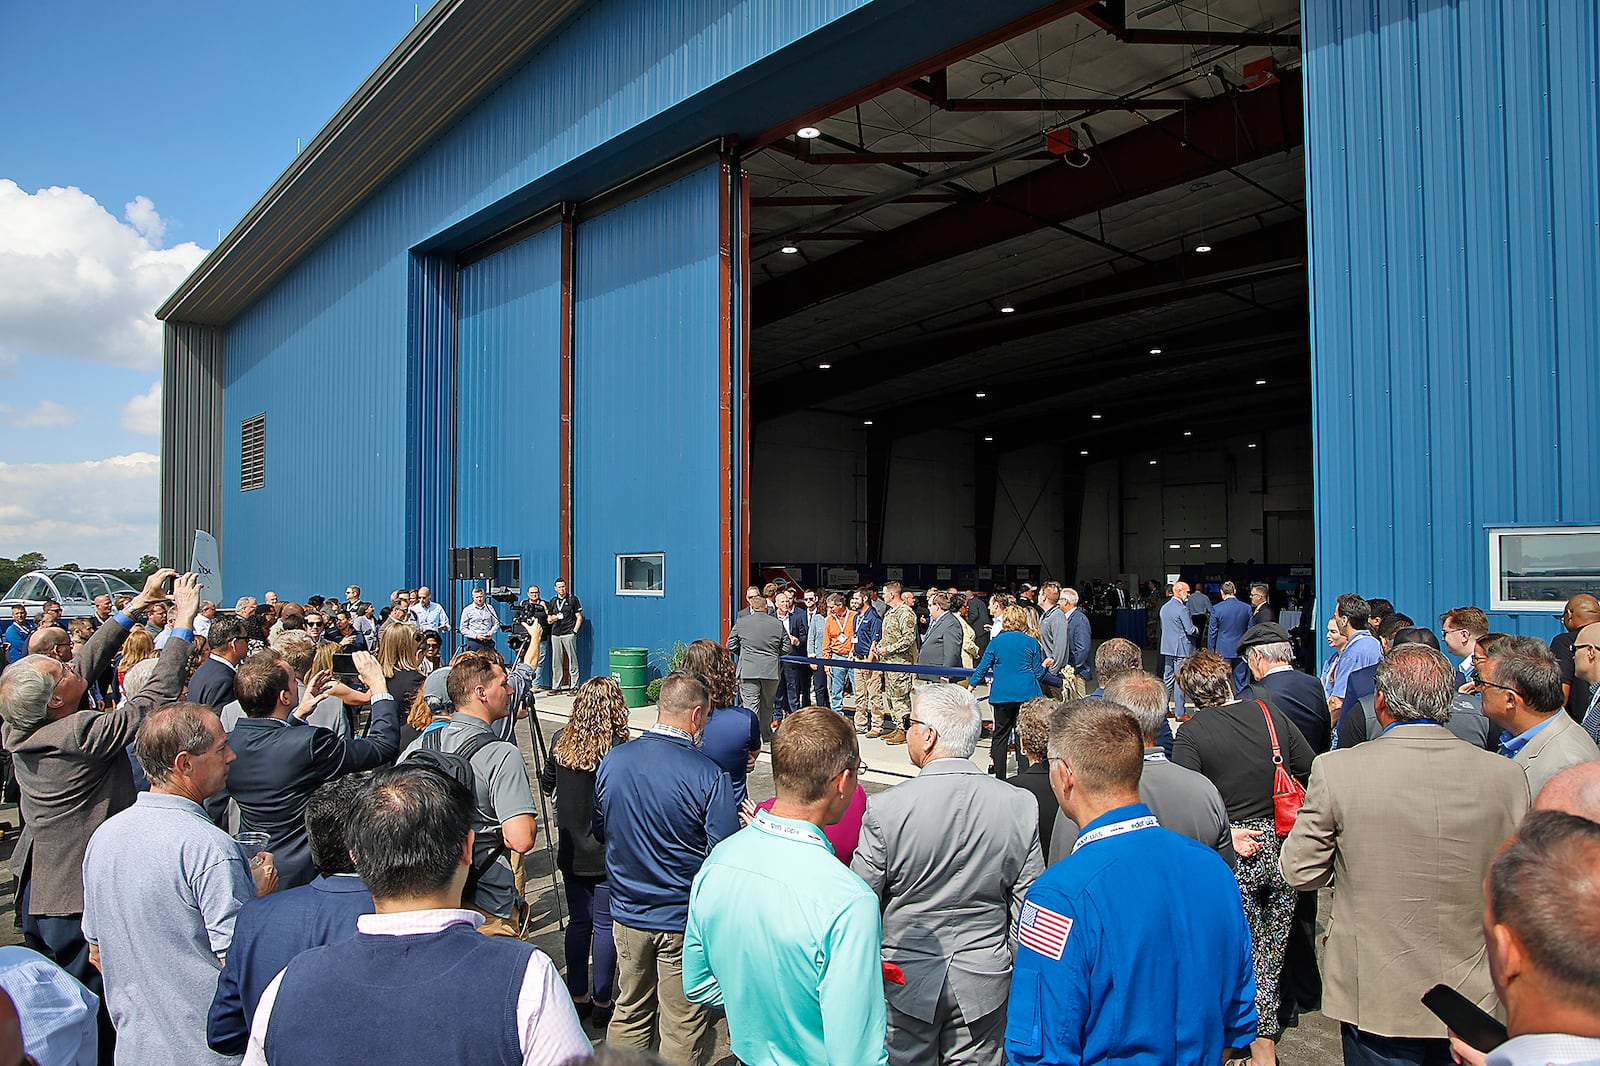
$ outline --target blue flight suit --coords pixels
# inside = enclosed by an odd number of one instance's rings
[[[1034,883],[1016,920],[1017,950],[1007,1010],[1006,1053],[1011,1066],[1116,1062],[1123,1066],[1217,1066],[1226,1048],[1247,1048],[1257,1033],[1256,993],[1250,936],[1234,875],[1213,849],[1160,827],[1145,804],[1132,804],[1110,810],[1086,825],[1071,855],[1047,869]],[[1175,898],[1186,901],[1179,909],[1164,904]]]

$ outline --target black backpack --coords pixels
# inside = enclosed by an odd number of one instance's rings
[[[442,751],[443,727],[424,732],[419,747],[407,755],[402,762],[428,767],[456,779],[472,794],[476,805],[475,775],[471,763],[471,758],[489,744],[499,740],[491,734],[476,732],[455,751]],[[503,838],[497,828],[475,833],[471,867],[462,898],[469,902],[474,898],[479,882],[505,849]]]

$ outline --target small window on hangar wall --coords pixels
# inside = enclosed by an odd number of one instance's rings
[[[664,596],[664,553],[643,553],[639,554],[617,554],[616,593],[622,595]]]
[[[244,421],[241,428],[241,469],[240,490],[245,491],[264,488],[264,461],[265,415],[261,414]]]
[[[1561,612],[1570,596],[1600,588],[1600,526],[1488,527],[1491,598],[1491,611],[1538,611]]]

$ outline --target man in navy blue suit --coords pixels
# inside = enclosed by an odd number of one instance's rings
[[[371,724],[367,736],[344,739],[330,730],[302,722],[320,700],[327,677],[315,675],[295,706],[299,687],[286,660],[269,648],[242,663],[236,683],[236,696],[245,715],[229,733],[229,743],[237,757],[229,774],[228,791],[239,807],[241,830],[267,832],[283,889],[309,884],[315,875],[306,837],[304,814],[310,795],[326,781],[393,761],[399,747],[399,719],[381,664],[369,652],[354,652],[354,664],[371,698]]]
[[[1229,661],[1233,668],[1235,691],[1243,689],[1250,679],[1238,648],[1239,642],[1251,625],[1252,610],[1236,597],[1236,585],[1231,581],[1225,581],[1221,586],[1221,599],[1212,610],[1208,627],[1207,646]]]
[[[210,650],[209,657],[196,668],[188,686],[188,700],[208,706],[220,716],[222,708],[233,701],[235,677],[239,665],[248,653],[249,646],[242,622],[235,618],[224,615],[213,622],[206,641]]]
[[[243,1054],[256,1008],[267,985],[296,955],[310,948],[346,940],[356,933],[358,916],[375,912],[372,896],[355,870],[345,832],[357,795],[364,785],[365,775],[348,775],[324,784],[312,795],[304,815],[312,860],[320,876],[309,884],[248,901],[237,915],[233,942],[227,953],[207,1020],[207,1041],[212,1050],[227,1055]]]

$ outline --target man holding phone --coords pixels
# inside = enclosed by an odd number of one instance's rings
[[[1473,1015],[1455,996],[1428,993],[1451,1028],[1451,1049],[1457,1061],[1474,1066],[1553,1066],[1600,1061],[1600,957],[1586,932],[1600,927],[1600,898],[1592,888],[1600,878],[1600,823],[1559,811],[1538,810],[1531,813],[1496,858],[1484,886],[1483,933],[1495,991],[1505,1007],[1509,1039],[1491,1049],[1483,1047],[1491,1019]],[[1472,1032],[1474,1020],[1484,1032]]]

